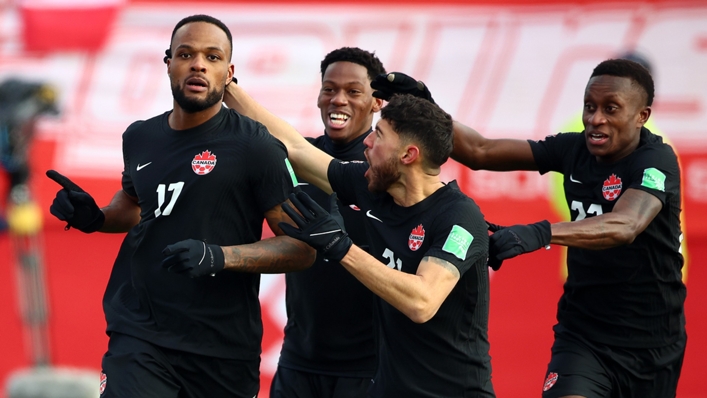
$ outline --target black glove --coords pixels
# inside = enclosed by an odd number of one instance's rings
[[[489,256],[487,264],[490,267],[495,271],[499,270],[504,260],[499,260],[494,257],[491,253],[492,249],[491,246],[491,242],[489,239]],[[502,229],[506,228],[508,227],[499,225],[486,221],[488,231],[495,233]]]
[[[212,275],[224,269],[225,263],[224,254],[220,246],[193,239],[188,239],[168,246],[162,251],[163,255],[167,256],[162,262],[163,267],[174,273],[183,274],[192,278],[207,275]]]
[[[325,210],[303,191],[300,191],[289,195],[290,201],[301,214],[297,213],[294,209],[285,202],[280,206],[297,225],[299,229],[283,222],[278,224],[285,234],[308,244],[322,254],[324,258],[331,261],[340,262],[349,250],[353,243],[346,232],[343,221],[338,209],[336,193],[330,195],[330,213]]]
[[[67,221],[66,230],[73,227],[85,233],[91,233],[99,230],[103,225],[105,221],[105,215],[96,204],[95,200],[85,191],[69,179],[54,170],[47,170],[46,175],[64,188],[57,192],[56,196],[50,208],[50,213],[60,220]]]
[[[497,262],[512,258],[520,254],[531,252],[549,245],[551,240],[551,224],[546,220],[532,224],[524,225],[515,225],[508,227],[502,229],[490,236],[490,253],[489,264],[492,260]]]
[[[422,81],[418,81],[408,75],[398,72],[390,72],[392,73],[378,75],[371,83],[371,87],[376,91],[372,92],[374,97],[389,101],[394,94],[410,94],[416,97],[425,99],[434,104],[435,103],[428,88]]]
[[[487,220],[486,222],[488,231],[494,232],[494,233],[500,230],[509,227],[488,222]]]

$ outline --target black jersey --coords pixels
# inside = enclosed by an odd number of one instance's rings
[[[618,198],[629,188],[642,190],[656,196],[663,204],[661,211],[647,227],[631,244],[604,250],[568,249],[568,277],[558,307],[557,320],[567,330],[580,334],[590,340],[605,344],[629,347],[655,347],[668,345],[676,341],[684,332],[684,317],[683,308],[686,292],[681,276],[683,258],[679,251],[681,238],[680,215],[680,174],[676,156],[671,147],[662,142],[662,138],[642,128],[639,145],[633,153],[612,164],[599,164],[587,149],[584,134],[569,133],[550,136],[539,142],[529,141],[540,172],[555,171],[563,173],[566,199],[574,221],[611,212]]]
[[[372,377],[376,366],[372,319],[373,294],[341,265],[324,261],[323,257],[318,255],[313,265],[304,271],[286,273],[286,305],[288,317],[279,365],[288,368],[321,374],[350,377]],[[342,145],[336,144],[326,135],[308,141],[339,160],[364,160],[364,140],[368,132],[349,143]],[[347,232],[355,244],[366,249],[368,245],[363,223],[364,215],[357,206],[340,206],[339,210],[344,220]],[[329,207],[329,194],[299,178],[300,187],[319,204],[325,208]]]
[[[124,167],[122,185],[126,193],[137,198],[141,211],[140,223],[129,231],[121,247],[103,301],[109,333],[115,331],[133,336],[163,347],[215,357],[250,360],[259,358],[262,328],[258,295],[260,274],[223,271],[215,275],[191,279],[168,271],[161,266],[162,251],[167,245],[192,238],[223,246],[253,243],[260,239],[265,212],[286,200],[294,184],[284,146],[267,132],[264,126],[223,107],[218,114],[200,126],[180,131],[172,130],[168,124],[169,113],[132,124],[123,135]]]
[[[488,337],[489,283],[487,270],[488,242],[487,226],[477,205],[459,190],[456,183],[452,182],[417,204],[407,207],[397,206],[389,193],[376,194],[369,192],[364,174],[368,167],[366,162],[344,162],[333,160],[329,166],[328,177],[332,187],[344,204],[355,203],[366,216],[365,224],[370,244],[370,254],[391,268],[414,275],[422,259],[427,256],[443,259],[458,268],[461,277],[434,317],[424,324],[418,324],[377,296],[374,314],[379,335],[379,357],[378,368],[370,392],[373,397],[493,397]]]

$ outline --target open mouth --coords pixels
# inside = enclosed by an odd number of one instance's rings
[[[595,144],[601,144],[607,141],[608,139],[608,135],[600,133],[592,132],[594,133],[587,133],[587,138],[590,143]]]
[[[193,77],[186,80],[186,87],[194,91],[201,91],[205,90],[208,86],[208,84],[205,80],[200,78]]]
[[[329,113],[329,117],[330,125],[334,127],[341,127],[345,125],[346,123],[350,118],[350,116],[342,113]]]

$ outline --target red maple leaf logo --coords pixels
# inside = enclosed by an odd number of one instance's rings
[[[216,158],[216,156],[212,154],[209,150],[205,150],[200,154],[196,155],[194,159],[197,160],[215,160]]]
[[[614,174],[612,174],[608,179],[604,181],[602,188],[602,193],[605,199],[609,201],[612,201],[617,199],[622,190],[622,183],[621,179]]]
[[[408,242],[409,248],[413,251],[417,251],[421,246],[424,240],[425,235],[425,231],[421,223],[411,231]]]
[[[197,154],[192,161],[191,164],[193,171],[198,175],[204,175],[210,173],[214,168],[216,164],[216,156],[212,154],[209,150],[204,150],[201,154]]]

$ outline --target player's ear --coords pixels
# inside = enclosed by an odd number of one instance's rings
[[[225,83],[224,81],[224,86],[229,85],[232,80],[235,73],[235,68],[234,64],[229,64],[227,77]]]
[[[404,164],[411,164],[417,160],[420,156],[420,154],[419,147],[415,145],[408,145],[405,147],[405,151],[403,154],[401,158],[401,162]]]
[[[374,102],[372,108],[372,113],[375,113],[380,112],[381,108],[382,109],[384,101],[383,100],[379,98],[373,97]]]
[[[647,122],[652,112],[652,111],[651,107],[647,106],[646,106],[639,112],[638,123],[641,127]]]

